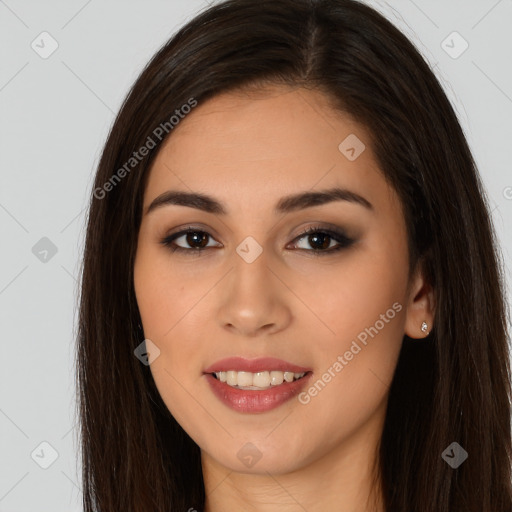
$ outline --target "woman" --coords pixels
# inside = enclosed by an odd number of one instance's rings
[[[512,510],[511,466],[510,384],[503,277],[482,183],[455,113],[431,70],[409,41],[375,10],[351,0],[231,0],[212,6],[185,25],[151,60],[132,88],[111,130],[98,168],[90,208],[83,267],[78,346],[78,367],[85,511],[252,510],[318,510],[418,512],[460,511],[501,512]]]

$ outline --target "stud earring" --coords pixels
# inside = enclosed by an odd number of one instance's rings
[[[425,322],[423,322],[421,326],[421,330],[422,332],[427,334],[428,336],[429,332],[427,332],[428,326],[429,325]]]

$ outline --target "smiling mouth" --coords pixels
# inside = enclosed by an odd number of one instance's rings
[[[232,370],[228,371],[214,372],[210,374],[218,380],[236,389],[249,390],[264,390],[276,387],[285,383],[289,383],[300,379],[310,372],[304,372],[300,373],[277,371],[265,371],[253,373],[249,372]]]

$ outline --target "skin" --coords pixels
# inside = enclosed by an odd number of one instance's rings
[[[382,432],[389,389],[404,335],[422,339],[421,323],[426,321],[431,331],[434,313],[433,294],[420,266],[409,281],[405,221],[397,195],[384,179],[371,150],[369,132],[347,115],[334,110],[321,92],[275,86],[256,92],[225,93],[198,105],[173,131],[158,154],[150,173],[144,196],[144,212],[155,198],[169,189],[210,194],[225,205],[228,215],[208,213],[183,205],[165,205],[142,216],[134,272],[135,291],[146,337],[158,346],[160,354],[150,366],[155,383],[169,410],[201,449],[207,512],[238,510],[270,512],[338,510],[348,512],[383,510],[378,482],[373,484],[371,470]],[[295,397],[272,411],[256,414],[235,412],[214,397],[202,371],[217,360],[234,355],[251,359],[270,355],[313,369],[313,384],[343,355],[364,329],[374,325],[396,302],[402,307],[354,357],[305,405]],[[335,201],[284,214],[273,214],[278,199],[289,194],[335,187],[344,187],[368,199],[374,210],[349,201]],[[319,244],[305,236],[298,238],[304,228],[327,226],[337,226],[356,242],[336,252],[313,255]],[[166,236],[190,226],[208,233],[206,251],[196,252],[184,236],[174,241],[190,253],[173,253],[159,242]],[[350,134],[355,134],[367,148],[352,162],[337,147]],[[248,235],[254,238],[262,249],[260,257],[248,264],[235,250]],[[250,441],[262,455],[250,469],[236,455]],[[327,238],[325,247],[338,246],[337,240]],[[372,490],[377,504],[371,508],[368,502]]]

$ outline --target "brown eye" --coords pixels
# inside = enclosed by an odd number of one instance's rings
[[[207,244],[209,235],[203,232],[195,231],[193,232],[188,232],[182,236],[186,237],[185,238],[185,242],[193,248],[204,248]]]
[[[346,248],[353,244],[355,240],[348,237],[342,232],[334,231],[330,229],[308,228],[294,240],[295,244],[303,240],[309,247],[298,248],[299,250],[304,251],[318,255],[331,254],[341,249]],[[180,252],[194,255],[198,255],[206,249],[210,249],[216,247],[222,247],[222,244],[214,245],[208,245],[214,239],[208,232],[191,227],[166,237],[160,242],[173,252]]]
[[[313,249],[304,248],[300,248],[300,250],[306,250],[315,254],[329,254],[348,247],[355,242],[354,240],[346,236],[344,233],[320,228],[309,228],[300,235],[294,240],[299,241],[304,239],[306,244]],[[332,244],[334,241],[334,247]]]
[[[160,242],[164,245],[170,248],[172,252],[178,251],[183,252],[197,252],[213,247],[208,245],[209,239],[213,240],[210,234],[201,230],[190,228],[168,236]],[[175,241],[182,239],[178,245]]]

